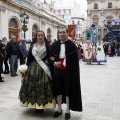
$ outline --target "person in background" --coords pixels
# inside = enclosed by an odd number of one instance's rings
[[[101,42],[102,41],[98,41],[96,48],[97,55],[96,56],[96,62],[100,65],[101,62],[107,62],[107,60],[106,60],[104,51],[103,46]]]
[[[5,36],[2,40],[5,47],[4,53],[5,55],[4,63],[5,69],[3,73],[5,74],[9,74],[9,69],[8,60],[8,56],[6,51],[7,45],[8,41],[7,43],[7,38]]]
[[[26,43],[26,50],[28,54],[30,48],[31,40],[29,39]]]
[[[16,42],[16,37],[13,35],[12,34],[10,42],[8,42],[7,47],[7,53],[9,57],[10,63],[10,68],[11,76],[13,77],[18,76],[17,73],[18,63],[18,59],[19,53],[18,44]]]
[[[78,48],[78,44],[76,40],[74,38],[73,42]]]
[[[87,61],[87,64],[91,64],[92,52],[92,46],[90,42],[87,42],[87,44],[84,44],[83,48],[85,60],[86,63]]]
[[[4,82],[2,79],[1,73],[3,72],[3,62],[5,57],[4,54],[4,50],[5,48],[4,43],[3,45],[1,41],[0,43],[0,82]]]
[[[27,51],[26,48],[26,40],[25,39],[21,39],[21,41],[18,45],[19,51],[20,65],[25,64],[26,64]]]
[[[78,46],[78,56],[79,60],[82,59],[83,50],[81,45],[79,43]]]
[[[104,43],[103,48],[105,53],[105,57],[107,57],[108,51],[108,47],[109,47],[107,43]]]

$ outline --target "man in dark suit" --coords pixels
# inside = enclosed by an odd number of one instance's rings
[[[82,101],[81,96],[80,79],[79,63],[78,56],[78,51],[77,47],[72,41],[68,39],[68,31],[66,27],[60,27],[59,30],[58,34],[59,36],[59,40],[52,44],[50,48],[51,52],[50,60],[52,64],[54,67],[54,80],[56,91],[55,89],[56,93],[58,106],[58,110],[55,112],[53,117],[55,118],[61,115],[62,113],[62,106],[61,106],[63,102],[66,103],[66,107],[65,120],[69,120],[70,118],[70,110],[77,111],[81,112],[82,110]]]
[[[7,47],[7,53],[9,57],[10,61],[10,68],[11,76],[13,77],[17,76],[16,71],[17,73],[18,63],[18,57],[19,53],[18,44],[16,42],[16,38],[13,34],[13,36],[11,36],[11,40],[12,41],[8,42]]]

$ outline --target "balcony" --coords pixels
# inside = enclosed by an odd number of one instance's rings
[[[39,10],[41,6],[36,6],[35,4],[31,4],[31,3],[25,0],[9,0],[10,2],[20,5],[20,6],[28,9],[37,13],[39,13]]]

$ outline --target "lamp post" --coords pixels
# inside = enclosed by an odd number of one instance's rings
[[[101,11],[102,18],[101,23],[102,29],[101,33],[102,31],[102,37],[101,37],[103,41],[104,33],[104,24],[103,26],[104,18],[104,14],[103,7]]]
[[[28,29],[26,23],[27,25],[29,21],[29,17],[25,12],[20,14],[20,19],[23,24],[22,28],[21,29],[23,30],[24,34],[24,39],[26,37],[25,34],[25,33]]]

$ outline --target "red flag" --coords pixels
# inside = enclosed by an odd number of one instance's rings
[[[68,33],[69,37],[73,37],[72,38],[76,36],[76,25],[68,25]]]

